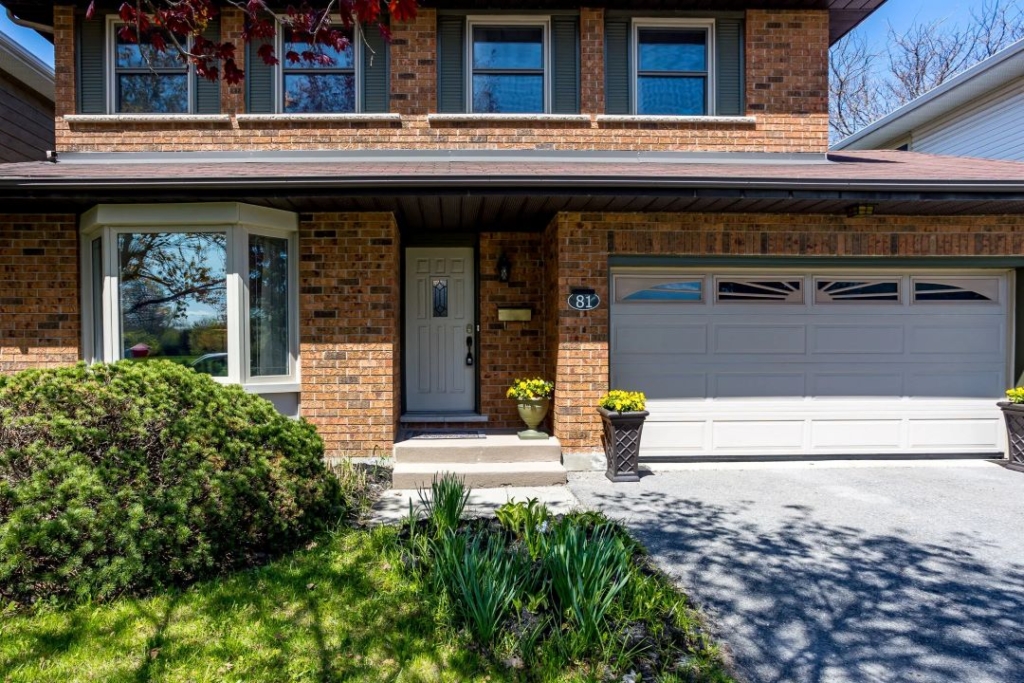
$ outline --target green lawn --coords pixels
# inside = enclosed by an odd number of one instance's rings
[[[211,681],[509,681],[502,672],[472,652],[463,636],[437,626],[431,607],[400,568],[392,529],[371,532],[343,530],[314,548],[288,556],[268,566],[199,585],[182,592],[145,599],[122,599],[106,605],[88,605],[67,610],[47,609],[0,616],[0,680],[34,682]]]

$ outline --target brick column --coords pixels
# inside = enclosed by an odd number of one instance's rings
[[[391,213],[302,215],[300,226],[301,375],[302,379],[301,414],[316,425],[325,442],[328,456],[390,454],[400,410],[400,323],[400,249],[397,223]]]
[[[547,294],[545,298],[547,334],[547,357],[556,385],[554,408],[554,434],[560,439],[564,452],[587,452],[601,449],[601,421],[596,409],[599,398],[608,390],[609,370],[609,314],[607,276],[607,234],[583,221],[580,214],[559,214],[550,223],[544,235],[545,242]],[[584,312],[571,309],[567,303],[572,287],[593,288],[603,301],[599,309]]]
[[[581,114],[605,114],[605,66],[604,43],[604,9],[581,8],[580,13],[580,23],[581,77],[580,81],[581,95]]]
[[[54,9],[54,52],[55,74],[55,147],[59,152],[70,149],[67,124],[63,120],[63,116],[76,113],[77,109],[75,51],[75,22],[74,7],[66,5],[56,5]]]
[[[246,45],[242,38],[244,26],[244,15],[242,11],[236,8],[223,8],[220,17],[221,42],[232,42],[235,47],[235,61],[238,68],[244,71],[246,67]],[[245,90],[244,81],[236,84],[230,84],[222,77],[221,82],[221,109],[222,113],[233,115],[245,113]]]
[[[415,19],[410,22],[394,22],[391,27],[392,41],[390,46],[391,66],[391,109],[392,113],[423,115],[437,111],[437,70],[436,66],[437,50],[436,34],[437,26],[436,10],[420,7]]]

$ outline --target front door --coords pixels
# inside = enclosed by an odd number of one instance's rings
[[[405,343],[407,412],[472,412],[475,408],[475,379],[476,345],[474,253],[472,248],[409,248],[406,252],[406,324]]]

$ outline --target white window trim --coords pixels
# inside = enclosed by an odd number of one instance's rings
[[[543,112],[530,112],[526,115],[550,114],[553,99],[552,88],[551,28],[550,16],[512,15],[472,15],[467,17],[464,60],[465,70],[466,112],[476,116],[507,117],[508,113],[475,112],[473,108],[473,29],[477,26],[499,27],[508,26],[533,26],[542,28],[543,84],[542,88],[544,103]]]
[[[631,113],[635,116],[644,116],[638,110],[639,36],[640,28],[690,28],[703,29],[707,31],[706,55],[707,71],[706,108],[704,115],[683,115],[687,118],[708,118],[716,116],[716,70],[715,19],[635,18],[632,21],[630,37],[630,81]]]
[[[117,235],[125,233],[166,232],[227,232],[226,281],[228,372],[226,377],[212,378],[222,384],[241,384],[248,390],[263,394],[294,390],[300,383],[299,333],[298,220],[295,213],[237,203],[210,203],[204,204],[146,205],[98,205],[83,215],[80,226],[82,334],[83,357],[88,362],[113,362],[122,359],[118,290]],[[266,377],[251,377],[249,362],[249,290],[246,280],[249,234],[289,239],[289,374]],[[93,277],[91,243],[97,236],[102,238],[102,311],[98,316],[92,304]],[[103,327],[103,349],[95,349],[95,325],[98,319]]]
[[[279,63],[274,67],[273,90],[274,111],[275,115],[286,116],[349,116],[364,113],[363,72],[363,38],[362,29],[358,21],[353,21],[352,26],[353,35],[351,42],[353,53],[353,64],[356,99],[354,112],[312,112],[304,114],[284,113],[284,43],[283,28],[276,32],[274,48]],[[340,21],[340,17],[333,17],[332,21]]]
[[[118,111],[117,106],[117,84],[116,47],[117,27],[125,23],[116,15],[107,15],[106,20],[106,62],[105,76],[108,114],[115,116],[131,116]],[[188,111],[181,113],[170,113],[156,112],[140,114],[144,116],[177,117],[194,115],[196,108],[196,89],[194,67],[189,63],[185,63],[185,72],[187,77],[188,99]],[[191,38],[189,38],[189,48],[191,48]]]

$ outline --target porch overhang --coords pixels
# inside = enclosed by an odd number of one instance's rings
[[[886,151],[827,154],[753,154],[490,151],[419,152],[394,150],[369,152],[94,154],[61,154],[56,163],[40,162],[7,165],[0,169],[0,202],[9,212],[82,212],[98,203],[236,201],[299,212],[394,211],[404,229],[458,231],[507,229],[538,230],[559,211],[784,213],[847,214],[859,206],[870,206],[875,214],[912,215],[1024,214],[1024,164]]]

